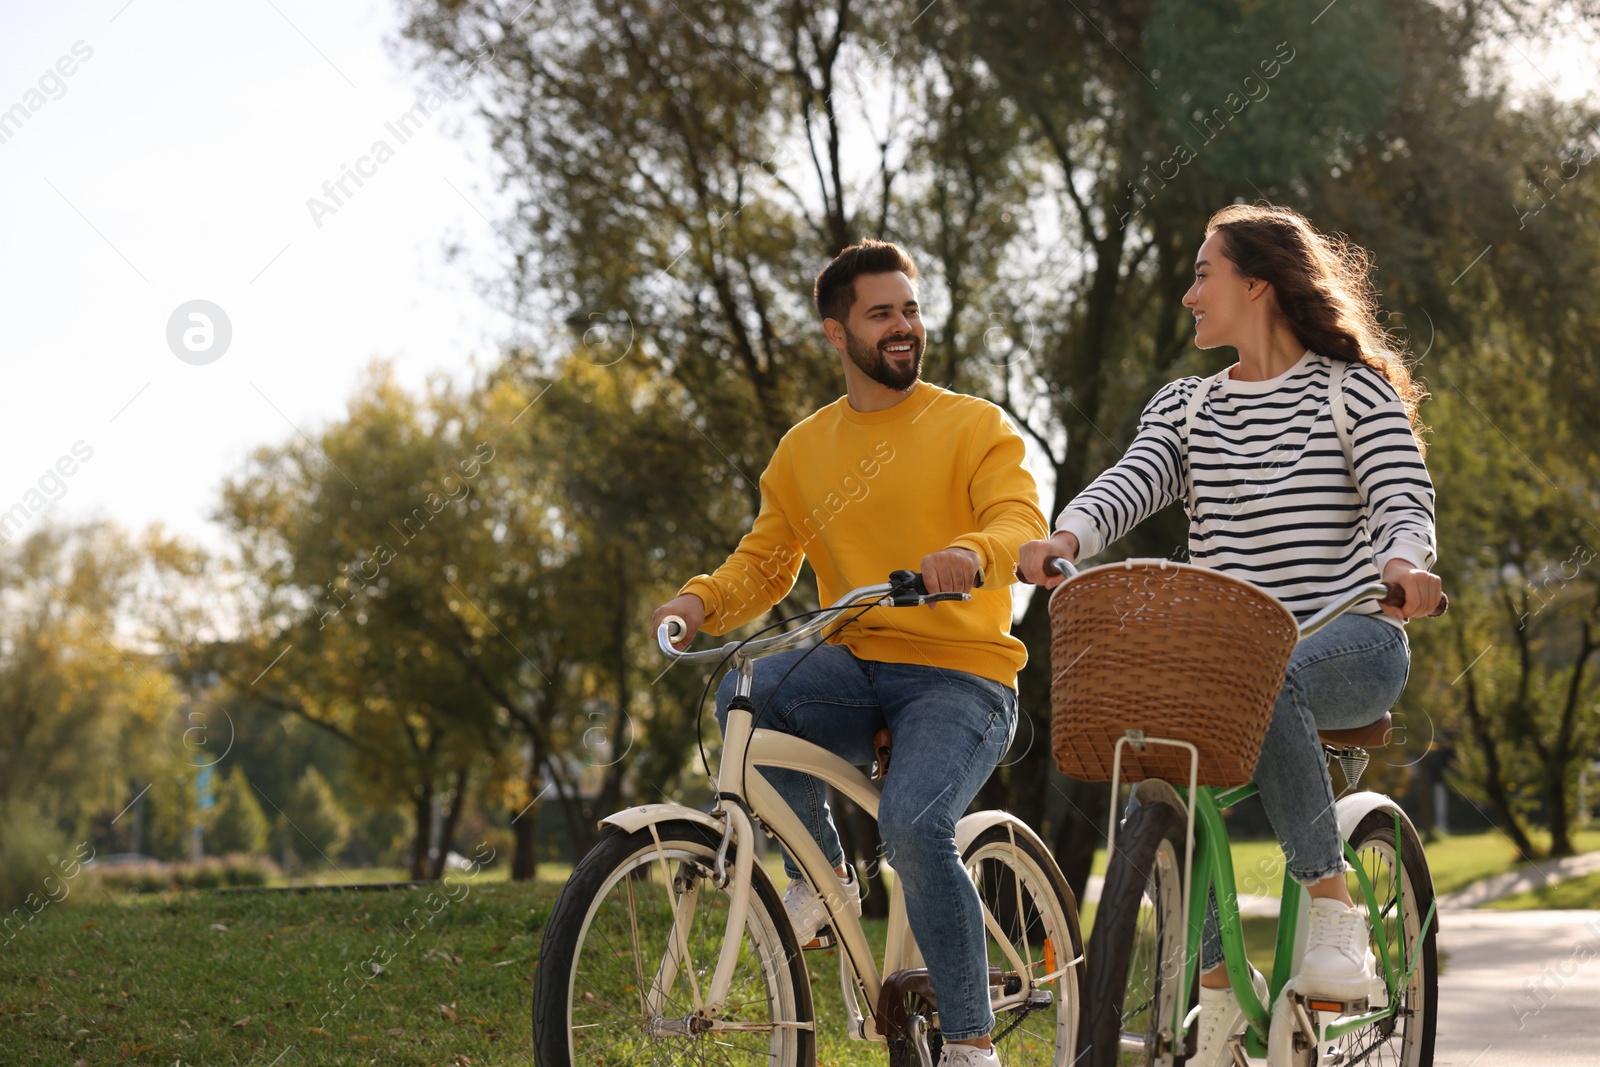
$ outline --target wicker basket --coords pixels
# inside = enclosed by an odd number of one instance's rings
[[[1209,569],[1162,560],[1131,560],[1088,569],[1056,588],[1049,605],[1052,628],[1052,751],[1060,771],[1086,781],[1110,781],[1115,741],[1128,730],[1195,743],[1199,751],[1199,783],[1228,787],[1249,781],[1299,631],[1294,616],[1278,600],[1249,583]],[[1151,745],[1141,749],[1124,746],[1122,776],[1128,782],[1157,777],[1186,785],[1190,771],[1189,753],[1178,747]]]

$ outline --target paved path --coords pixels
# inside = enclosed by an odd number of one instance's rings
[[[1600,852],[1590,852],[1557,860],[1541,861],[1527,869],[1513,871],[1478,881],[1440,899],[1441,908],[1476,908],[1496,899],[1600,871]]]
[[[1439,943],[1445,956],[1440,984],[1440,1010],[1435,1064],[1439,1067],[1517,1067],[1524,1065],[1591,1067],[1600,1061],[1600,911],[1451,911],[1442,916]]]

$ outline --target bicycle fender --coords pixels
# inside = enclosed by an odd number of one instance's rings
[[[643,829],[651,825],[676,820],[685,820],[698,823],[720,834],[723,830],[723,824],[706,812],[675,803],[654,803],[628,808],[607,816],[600,821],[600,827],[612,826],[629,833]]]
[[[959,853],[965,853],[966,848],[981,834],[992,827],[1009,824],[1018,838],[1029,839],[1042,850],[1045,855],[1053,855],[1033,829],[1020,819],[1008,812],[1000,810],[988,810],[968,814],[957,822],[955,829],[955,842]]]
[[[1409,827],[1413,824],[1398,803],[1384,794],[1364,791],[1347,795],[1336,800],[1336,815],[1341,839],[1347,842],[1363,818],[1375,810],[1388,809],[1398,812],[1400,817]],[[1296,941],[1291,955],[1292,969],[1297,971],[1305,950],[1305,940],[1309,922],[1309,894],[1302,892],[1300,896],[1298,923],[1296,929]]]
[[[1372,811],[1385,807],[1392,808],[1399,812],[1401,820],[1415,831],[1415,827],[1398,803],[1388,796],[1374,792],[1360,792],[1344,796],[1336,802],[1336,814],[1341,838],[1348,840],[1361,820]]]

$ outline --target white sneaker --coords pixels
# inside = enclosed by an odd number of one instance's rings
[[[993,1048],[984,1049],[968,1044],[947,1042],[943,1044],[938,1067],[1000,1067],[1001,1061]]]
[[[1338,900],[1319,898],[1311,901],[1305,954],[1293,982],[1293,989],[1300,995],[1350,1001],[1367,997],[1375,976],[1375,958],[1370,947],[1370,932],[1364,912],[1359,908],[1346,906]]]
[[[1192,1067],[1231,1067],[1234,1061],[1228,1046],[1228,1040],[1245,1029],[1245,1014],[1231,987],[1212,989],[1202,985],[1199,991],[1199,1002],[1201,1009],[1198,1021],[1198,1038],[1196,1055],[1185,1062]],[[1251,982],[1258,997],[1266,1007],[1269,991],[1265,977],[1251,967]]]
[[[810,947],[817,939],[818,930],[829,924],[827,908],[815,889],[806,880],[791,880],[784,894],[784,904],[801,946]],[[847,868],[850,872],[848,881],[837,881],[838,891],[858,917],[861,913],[860,883],[853,868]]]

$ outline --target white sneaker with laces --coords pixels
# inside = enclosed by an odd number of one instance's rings
[[[938,1067],[1000,1067],[1001,1061],[993,1048],[984,1049],[968,1044],[947,1042],[943,1044]]]
[[[1200,1014],[1196,1055],[1187,1061],[1190,1067],[1231,1067],[1233,1060],[1228,1047],[1228,1039],[1244,1030],[1246,1017],[1231,987],[1212,989],[1202,985],[1199,991]],[[1267,1007],[1268,989],[1265,977],[1251,967],[1251,982],[1258,997]]]
[[[1311,900],[1305,953],[1292,986],[1299,995],[1350,1001],[1367,997],[1375,975],[1375,958],[1370,947],[1370,930],[1363,910],[1332,899],[1319,898]]]
[[[799,945],[807,947],[817,940],[818,931],[828,924],[828,912],[823,900],[809,883],[801,879],[790,880],[783,897],[785,908],[795,929]],[[853,868],[849,868],[849,880],[836,882],[840,894],[858,917],[861,912],[860,883]]]

